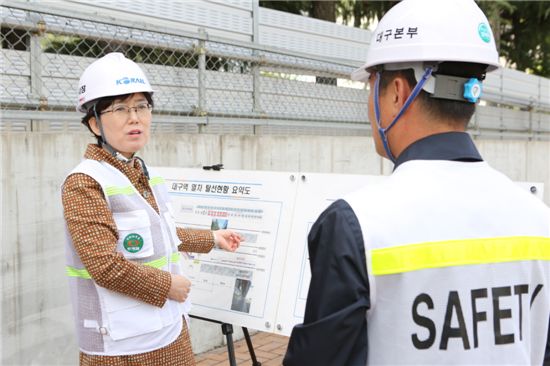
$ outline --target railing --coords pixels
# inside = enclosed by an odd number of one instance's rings
[[[232,23],[224,26],[236,28],[224,33],[221,25],[192,32],[193,27],[176,27],[174,21],[152,27],[143,21],[148,19],[135,8],[130,21],[127,16],[116,19],[116,9],[111,9],[107,17],[87,12],[79,0],[75,11],[22,2],[6,1],[2,7],[2,55],[0,99],[2,116],[0,130],[76,131],[81,129],[78,123],[79,115],[74,111],[78,79],[83,70],[98,57],[113,51],[123,52],[142,66],[155,90],[155,119],[159,124],[159,131],[194,132],[357,134],[370,134],[367,112],[368,91],[363,83],[351,82],[348,75],[357,67],[362,49],[349,54],[350,60],[333,58],[347,41],[343,39],[351,34],[353,43],[367,38],[360,32],[368,32],[266,9],[245,6],[246,2],[236,2]],[[550,80],[509,69],[502,69],[487,76],[483,100],[472,122],[472,132],[478,135],[550,140]],[[315,38],[318,45],[316,49],[303,48],[307,53],[297,51],[305,43],[311,44]],[[257,21],[238,22],[239,14],[258,17]],[[204,1],[203,7],[224,7],[219,3]],[[334,26],[333,41],[320,37],[329,33]]]

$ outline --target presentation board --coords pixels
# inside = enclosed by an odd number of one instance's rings
[[[289,242],[283,280],[283,289],[279,298],[279,305],[276,320],[276,331],[280,334],[289,335],[294,325],[302,322],[304,314],[307,295],[311,276],[307,244],[307,235],[319,215],[333,202],[347,193],[354,191],[365,185],[379,183],[385,178],[381,176],[303,173],[298,175],[297,191],[294,208],[293,224],[290,230]]]
[[[286,173],[242,171],[213,171],[164,168],[157,169],[166,180],[171,197],[175,219],[178,226],[213,230],[228,228],[235,230],[244,236],[244,240],[236,254],[217,249],[205,254],[190,253],[184,263],[184,273],[192,282],[191,298],[193,305],[191,314],[254,329],[272,331],[276,315],[290,230],[297,183]]]
[[[333,202],[347,193],[369,184],[380,184],[386,177],[380,176],[258,171],[219,171],[179,168],[155,168],[166,180],[171,198],[173,211],[177,225],[183,227],[215,230],[227,228],[237,231],[245,237],[237,252],[232,253],[214,248],[210,253],[187,253],[184,257],[184,274],[193,282],[190,297],[193,304],[190,314],[257,330],[289,335],[294,325],[302,322],[311,275],[307,247],[307,236],[311,227],[321,212]],[[543,190],[542,183],[518,182],[521,187],[533,193],[542,199]]]
[[[332,202],[343,195],[367,184],[383,180],[380,176],[323,174],[256,171],[209,170],[173,168],[156,168],[157,172],[166,179],[177,226],[204,229],[230,228],[241,233],[245,239],[236,254],[216,249],[204,254],[188,253],[184,265],[184,273],[193,283],[190,295],[193,306],[190,314],[249,328],[289,335],[294,324],[302,322],[310,276],[307,249],[307,234],[318,215]]]

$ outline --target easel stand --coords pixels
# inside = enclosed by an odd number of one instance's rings
[[[233,325],[219,321],[201,317],[192,315],[190,317],[201,320],[216,323],[221,324],[222,333],[226,338],[227,342],[228,356],[230,366],[237,366],[236,362],[235,353],[232,335],[233,333]],[[246,327],[242,327],[243,332],[247,345],[251,358],[252,366],[261,366],[261,363],[257,361],[257,360],[248,330]]]

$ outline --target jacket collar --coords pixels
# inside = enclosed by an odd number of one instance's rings
[[[395,163],[394,170],[400,165],[407,161],[414,160],[444,160],[468,162],[476,162],[483,161],[469,134],[465,132],[447,132],[428,136],[416,141],[410,145],[400,154]]]
[[[116,168],[128,176],[131,176],[131,172],[137,169],[140,174],[142,170],[140,163],[135,158],[129,165],[119,160],[114,157],[107,151],[101,147],[96,144],[90,143],[88,145],[83,158],[100,161],[104,161],[112,166]]]

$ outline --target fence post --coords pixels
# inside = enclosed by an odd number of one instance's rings
[[[198,96],[197,115],[201,116],[205,115],[206,111],[206,84],[205,80],[206,74],[206,43],[204,39],[200,39],[198,42]],[[199,32],[201,34],[205,34],[204,29],[200,29]]]
[[[44,88],[42,74],[43,65],[42,64],[42,54],[41,41],[46,29],[46,23],[38,17],[32,20],[36,22],[36,28],[30,32],[30,42],[29,46],[30,54],[29,56],[31,95],[29,96],[32,101],[38,104],[40,109],[43,110],[47,105],[47,99],[44,94]]]
[[[253,113],[262,113],[261,103],[260,82],[260,66],[258,62],[253,62],[252,68],[253,86]],[[259,0],[252,0],[252,4],[253,10],[252,9],[253,29],[252,40],[254,45],[258,45],[260,41],[259,32]],[[257,59],[258,51],[254,48],[253,53],[254,59]]]
[[[192,113],[195,115],[201,117],[207,116],[206,103],[206,45],[207,33],[203,28],[199,28],[198,32],[202,37],[198,40],[198,44],[196,50],[198,54],[198,98],[197,105]],[[198,128],[200,133],[204,132],[205,125],[199,124]]]

